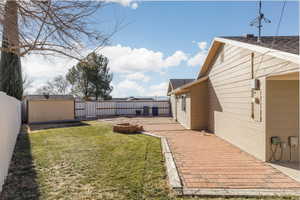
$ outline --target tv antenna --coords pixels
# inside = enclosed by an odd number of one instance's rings
[[[262,25],[262,21],[264,21],[266,23],[271,23],[271,20],[270,20],[264,16],[264,15],[261,10],[262,6],[262,1],[260,0],[259,3],[259,10],[258,15],[255,19],[250,22],[250,26],[256,26],[258,29],[258,33],[257,42],[261,42],[261,30],[263,26]]]

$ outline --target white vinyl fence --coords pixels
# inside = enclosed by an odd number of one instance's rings
[[[134,101],[80,101],[75,102],[75,117],[78,119],[100,118],[112,116],[170,116],[170,105],[169,101],[142,101],[136,100]]]
[[[1,193],[3,183],[7,175],[9,166],[13,153],[18,133],[19,133],[21,125],[21,102],[14,98],[9,96],[2,92],[0,92],[0,191]]]

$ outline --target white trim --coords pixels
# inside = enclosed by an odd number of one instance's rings
[[[183,90],[184,89],[190,88],[191,87],[208,79],[208,76],[204,76],[206,77],[203,77],[199,79],[192,82],[186,84],[172,91],[170,94],[175,94]]]
[[[200,77],[203,66],[206,64],[207,58],[209,55],[211,51],[211,50],[213,47],[215,43],[215,39],[214,39],[211,44],[207,52],[207,54],[203,63],[197,75],[197,79]]]
[[[300,55],[298,55],[282,51],[269,48],[257,45],[251,44],[244,42],[236,41],[231,39],[227,39],[218,37],[215,37],[210,47],[207,55],[205,59],[204,63],[200,69],[197,77],[200,78],[204,75],[203,69],[202,71],[204,65],[206,64],[210,65],[210,63],[206,63],[208,56],[211,56],[210,53],[213,46],[217,43],[229,44],[235,46],[248,49],[252,51],[255,51],[260,53],[278,58],[292,62],[298,64],[300,64]],[[208,69],[210,67],[209,65]]]
[[[266,76],[266,79],[269,80],[299,80],[300,71],[293,71],[295,72],[291,72],[280,74],[270,75]],[[287,76],[293,76],[294,74],[295,76],[290,78],[290,77]]]
[[[233,45],[233,46],[237,46],[242,48],[246,48],[253,51],[259,52],[263,54],[267,54],[271,56],[286,60],[290,61],[294,63],[300,64],[300,56],[298,55],[282,51],[261,46],[247,43],[246,42],[242,42],[229,39],[221,38],[217,37],[213,40],[216,41]]]

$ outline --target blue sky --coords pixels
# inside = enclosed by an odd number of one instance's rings
[[[239,36],[248,33],[256,34],[258,29],[249,26],[249,22],[257,16],[258,2],[235,1],[227,2],[223,1],[215,2],[194,1],[192,2],[175,1],[133,2],[130,0],[114,0],[115,3],[108,6],[98,12],[95,17],[100,18],[102,23],[94,23],[98,30],[111,31],[113,22],[122,20],[124,25],[111,39],[110,46],[100,51],[110,59],[110,66],[114,75],[113,83],[114,87],[113,96],[134,96],[165,95],[168,79],[173,78],[194,78],[198,72],[204,59],[210,44],[214,37],[219,36]],[[298,2],[294,1],[288,1],[286,5],[279,33],[279,35],[299,35],[299,9]],[[263,31],[263,35],[274,35],[275,33],[283,3],[282,1],[271,2],[270,0],[263,3],[263,11],[266,17],[273,22],[270,24],[264,24]],[[42,84],[46,79],[50,79],[52,75],[40,69],[39,74],[45,74],[45,78],[37,80],[37,84]],[[56,66],[52,74],[62,74],[66,72],[66,67],[60,68]]]

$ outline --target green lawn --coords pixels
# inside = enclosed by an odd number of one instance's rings
[[[172,199],[177,199],[168,188],[163,159],[159,139],[139,134],[135,135],[129,135],[114,133],[112,131],[111,126],[98,123],[93,123],[88,126],[50,129],[46,130],[36,131],[32,133],[20,135],[16,147],[15,152],[8,177],[3,189],[1,200],[51,199],[55,200],[62,199],[66,200],[109,199],[135,199],[139,200],[144,199],[159,199],[163,200]]]

